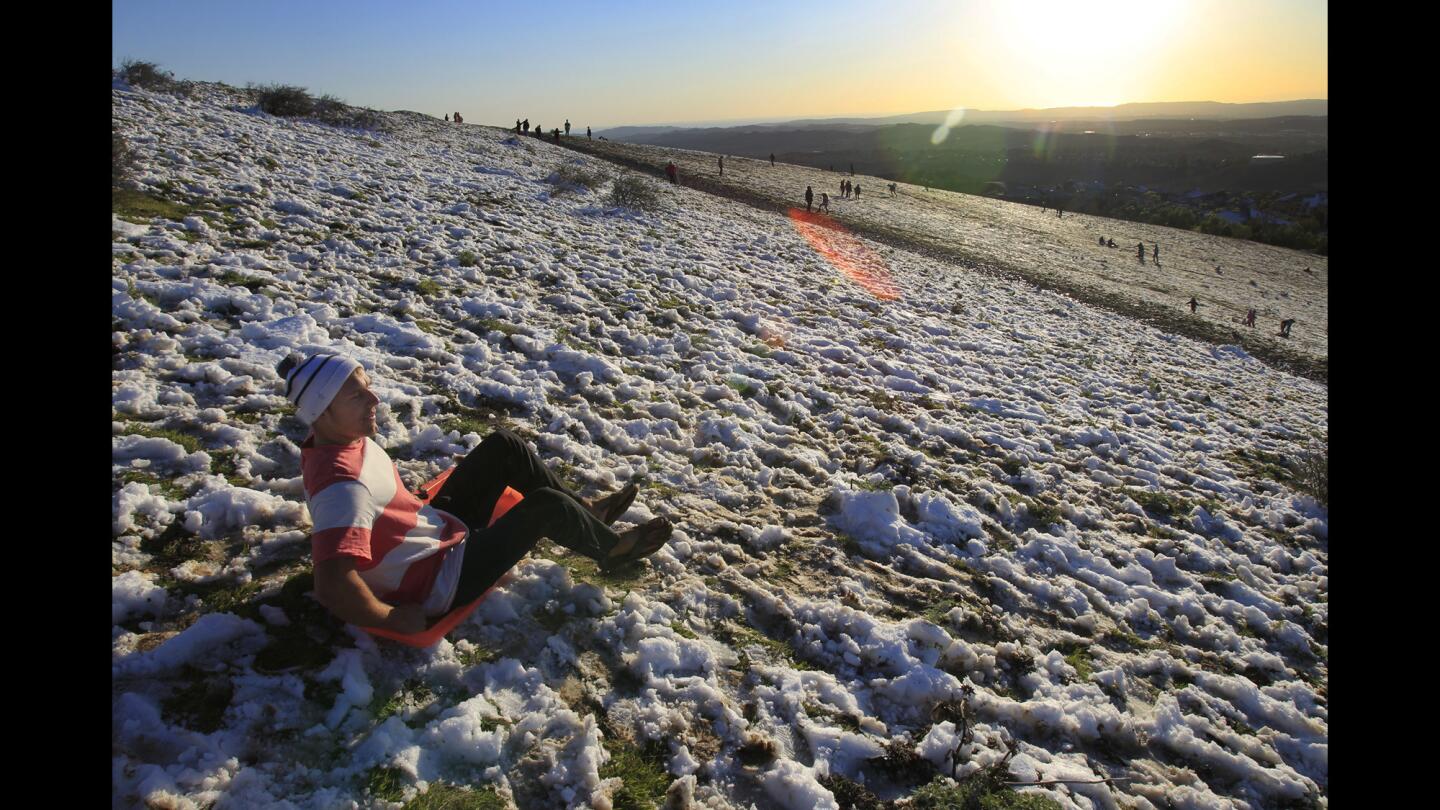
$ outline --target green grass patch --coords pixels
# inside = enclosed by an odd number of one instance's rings
[[[439,295],[443,292],[443,288],[436,282],[432,279],[426,278],[421,280],[417,283],[415,288],[417,292],[426,297],[434,297]]]
[[[112,191],[112,212],[122,219],[138,224],[147,224],[155,218],[179,221],[192,214],[194,210],[188,206],[134,190],[115,188]]]
[[[414,321],[415,326],[426,333],[434,335],[439,335],[441,325],[438,321],[418,319]]]
[[[497,660],[499,656],[498,651],[472,643],[463,650],[456,649],[456,654],[462,665],[468,668],[477,666]]]
[[[716,629],[716,637],[736,650],[749,646],[758,646],[777,662],[797,670],[811,670],[815,668],[799,658],[793,648],[787,643],[773,639],[746,624],[735,621],[721,623]]]
[[[1081,681],[1089,681],[1093,673],[1093,664],[1088,648],[1084,645],[1068,644],[1057,648],[1065,654],[1065,662],[1076,670],[1077,678]]]
[[[1061,810],[1061,805],[1044,795],[1019,793],[1004,783],[1009,777],[996,769],[979,772],[959,783],[941,776],[915,791],[910,797],[912,810]]]
[[[482,337],[492,331],[498,331],[508,336],[518,333],[520,329],[514,325],[496,318],[482,318],[466,321],[463,325],[472,332]]]
[[[698,640],[698,635],[686,625],[678,621],[672,622],[671,627],[677,634],[685,638],[693,640]]]
[[[397,768],[376,766],[367,772],[365,780],[365,790],[373,798],[391,802],[400,802],[403,798],[403,789],[408,780],[405,772]]]
[[[125,434],[167,439],[182,446],[188,454],[202,450],[199,438],[192,435],[173,429],[155,427],[141,423],[130,422],[124,427]]]
[[[240,286],[255,292],[268,285],[268,280],[243,275],[233,270],[227,270],[216,278],[220,282],[230,286]]]
[[[114,480],[115,486],[119,488],[129,483],[136,482],[147,485],[153,491],[157,491],[165,498],[172,501],[184,500],[188,493],[184,489],[170,480],[164,479],[149,472],[149,468],[130,468],[120,473]]]
[[[1128,495],[1148,513],[1166,518],[1170,518],[1182,516],[1188,513],[1192,507],[1190,503],[1184,499],[1162,491],[1154,491],[1128,488],[1123,491]]]
[[[460,266],[465,267],[472,267],[478,265],[478,257],[473,251],[465,250],[459,253],[457,257]]]
[[[249,480],[238,473],[237,460],[240,454],[235,450],[221,450],[211,452],[211,472],[225,477],[228,482],[237,487],[249,487]]]
[[[738,392],[743,397],[750,397],[758,393],[758,389],[746,381],[732,377],[727,380],[727,385]]]
[[[651,740],[639,746],[620,740],[607,737],[603,743],[611,756],[610,760],[600,768],[599,774],[602,779],[619,777],[624,784],[613,794],[613,805],[616,810],[653,810],[663,803],[665,793],[672,780],[667,770],[665,747]]]
[[[487,786],[479,790],[441,783],[437,784],[432,783],[431,787],[425,792],[403,806],[402,810],[505,810],[506,804],[493,787]]]
[[[263,155],[255,161],[260,165],[268,170],[274,171],[279,169],[281,165],[276,159],[268,155]]]

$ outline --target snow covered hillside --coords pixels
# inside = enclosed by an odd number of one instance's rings
[[[1325,380],[1328,366],[1328,258],[1307,252],[1159,226],[1069,212],[1062,217],[1034,206],[899,183],[892,198],[886,178],[818,170],[811,167],[729,156],[721,178],[715,153],[582,139],[571,140],[574,147],[595,155],[626,160],[658,170],[669,161],[675,162],[685,183],[756,197],[771,203],[802,207],[805,187],[811,185],[818,206],[821,192],[828,193],[834,218],[863,233],[896,237],[900,242],[937,250],[968,265],[1009,271],[1046,288],[1065,291],[1166,328],[1219,343],[1239,343],[1258,356],[1282,367],[1312,369],[1311,378]],[[849,180],[863,189],[858,198],[838,198],[840,180]],[[1290,339],[1277,336],[1280,321],[1297,319]],[[1241,324],[1248,309],[1257,309],[1257,325],[1252,329]],[[1201,304],[1194,314],[1184,305],[1193,295]],[[1098,246],[1099,237],[1116,240],[1116,248]],[[1136,244],[1145,243],[1145,262],[1137,260]],[[1160,268],[1154,265],[1152,248],[1160,246]]]
[[[1239,349],[1180,338],[1062,296],[865,240],[816,233],[813,226],[690,189],[655,185],[662,203],[649,213],[607,207],[604,192],[557,182],[565,162],[614,175],[613,166],[534,139],[409,113],[384,113],[387,131],[350,131],[264,115],[241,90],[198,84],[187,98],[116,86],[113,123],[135,154],[138,194],[116,194],[112,259],[112,785],[116,807],[387,807],[425,795],[486,807],[868,807],[983,788],[1016,800],[1003,781],[1048,783],[1018,790],[1072,808],[1327,806],[1328,514],[1289,467],[1328,436],[1327,388],[1269,368]],[[586,496],[637,479],[643,489],[625,524],[665,515],[678,527],[672,545],[630,571],[600,576],[590,562],[546,542],[449,639],[426,651],[389,644],[333,620],[309,598],[309,519],[298,468],[304,428],[290,413],[273,366],[290,351],[342,350],[366,365],[381,399],[378,440],[415,485],[449,466],[495,424],[510,425]],[[836,268],[853,261],[882,268],[898,297],[880,298]]]

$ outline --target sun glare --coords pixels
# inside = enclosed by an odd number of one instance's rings
[[[1037,101],[1031,106],[1111,106],[1115,99],[1134,100],[1145,96],[1153,61],[1173,45],[1190,7],[1188,0],[1096,0],[1082,4],[1063,0],[1024,0],[989,5],[993,18],[989,21],[1006,58],[1017,68],[1011,79],[1016,91]],[[1093,99],[1112,99],[1104,103]]]

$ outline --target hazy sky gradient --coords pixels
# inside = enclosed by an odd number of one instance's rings
[[[114,0],[112,7],[112,60],[155,61],[181,78],[211,81],[295,84],[380,110],[408,109],[438,115],[459,109],[470,123],[512,124],[520,116],[550,128],[569,118],[577,127],[847,115],[887,115],[961,107],[996,110],[1152,101],[1256,102],[1328,97],[1327,4],[1316,0],[949,0],[794,0],[779,4],[742,0],[704,5],[670,2],[461,2],[457,0],[177,2],[173,0]]]

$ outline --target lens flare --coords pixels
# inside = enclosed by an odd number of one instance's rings
[[[883,258],[857,238],[846,231],[840,223],[820,213],[791,208],[788,215],[793,227],[805,238],[812,248],[843,274],[879,300],[899,300],[899,291]]]
[[[931,135],[931,141],[932,145],[938,145],[944,142],[948,138],[950,130],[960,125],[963,120],[965,113],[965,108],[958,108],[951,111],[947,116],[946,120]]]

